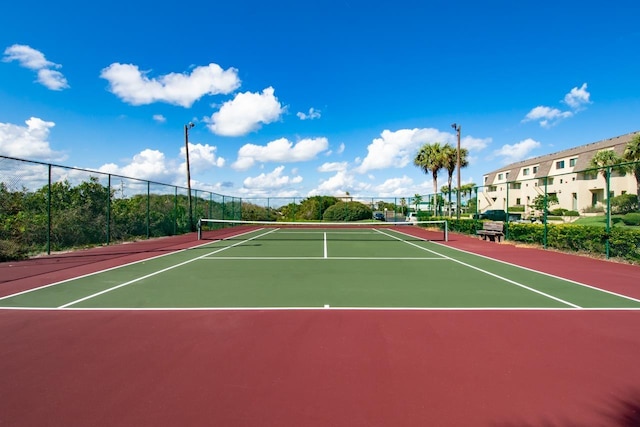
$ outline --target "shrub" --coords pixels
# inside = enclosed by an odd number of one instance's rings
[[[22,246],[15,242],[7,240],[0,240],[0,262],[23,259],[27,258],[28,253],[27,252],[26,247]]]
[[[579,212],[577,211],[571,210],[567,210],[564,215],[567,216],[576,217],[580,216]]]
[[[625,225],[632,226],[640,226],[640,213],[627,213],[622,217],[622,221],[623,221]]]
[[[370,207],[359,202],[339,202],[326,209],[323,215],[323,220],[328,221],[356,221],[368,219],[372,217],[373,213]]]
[[[612,213],[617,214],[624,214],[636,211],[638,210],[638,197],[633,194],[624,194],[611,198],[611,205]]]
[[[586,213],[604,213],[604,207],[602,206],[588,206],[584,208],[583,207],[583,212]]]
[[[550,211],[550,214],[554,216],[564,216],[566,211],[565,209],[561,208],[557,208]]]

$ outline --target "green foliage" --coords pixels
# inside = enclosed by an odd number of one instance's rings
[[[631,226],[640,226],[640,213],[634,213],[629,213],[625,214],[622,218],[622,220],[626,225]]]
[[[614,214],[626,214],[626,213],[638,211],[638,197],[633,194],[625,194],[613,197],[610,202],[613,215]]]
[[[546,197],[546,206],[545,205],[545,195],[539,195],[533,200],[532,204],[534,208],[538,211],[544,211],[546,207],[546,209],[548,210],[550,206],[559,204],[558,200],[557,195],[553,194],[548,194]]]
[[[273,210],[269,208],[251,203],[242,202],[242,220],[253,221],[276,221],[276,216]]]
[[[25,247],[18,244],[17,242],[8,240],[0,240],[0,262],[24,259],[28,257],[28,253]]]
[[[307,220],[322,220],[325,212],[329,207],[335,205],[339,200],[338,198],[330,196],[312,196],[302,201],[296,214],[296,219]]]
[[[67,181],[56,182],[31,192],[25,190],[11,191],[0,182],[0,260],[20,259],[33,254],[46,251],[48,240],[52,251],[99,245],[115,241],[125,241],[140,238],[174,235],[189,231],[188,200],[187,195],[167,194],[134,195],[128,198],[114,198],[114,190],[101,184],[98,178],[92,177],[74,187]],[[240,213],[239,202],[220,203],[194,196],[193,201],[194,220],[201,217],[228,218],[238,218]]]
[[[510,212],[524,212],[525,208],[523,205],[515,205],[508,208],[509,213]]]
[[[372,217],[373,213],[370,207],[359,202],[338,202],[327,209],[324,213],[323,220],[328,221],[356,221],[369,219]]]

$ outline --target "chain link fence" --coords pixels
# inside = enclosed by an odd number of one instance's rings
[[[197,218],[240,219],[242,202],[240,198],[199,190],[192,190],[192,217],[190,217],[188,190],[182,187],[100,172],[0,156],[0,260],[15,259],[34,254],[119,242],[182,234],[192,231]]]

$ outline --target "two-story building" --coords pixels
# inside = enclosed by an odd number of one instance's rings
[[[582,212],[601,207],[606,201],[606,181],[602,174],[591,169],[590,164],[591,160],[596,153],[603,150],[612,150],[621,157],[628,142],[640,132],[635,132],[613,138],[588,144],[551,154],[533,158],[508,165],[483,176],[483,182],[478,191],[478,210],[498,209],[503,210],[514,207],[524,208],[525,217],[534,214],[532,204],[536,197],[544,194],[557,196],[559,203],[556,207]],[[637,184],[634,174],[613,172],[610,179],[610,197],[628,193],[637,194]]]

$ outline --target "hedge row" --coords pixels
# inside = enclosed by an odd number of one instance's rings
[[[607,239],[609,243],[609,256],[633,262],[640,262],[640,229],[620,227],[613,227],[607,235],[605,227],[565,224],[547,224],[547,247],[564,251],[588,253],[601,256],[606,254]],[[508,223],[508,240],[542,246],[544,242],[544,224]],[[459,232],[464,234],[475,235],[476,230],[482,228],[482,222],[477,220],[461,219],[462,220],[448,219],[450,231]]]

